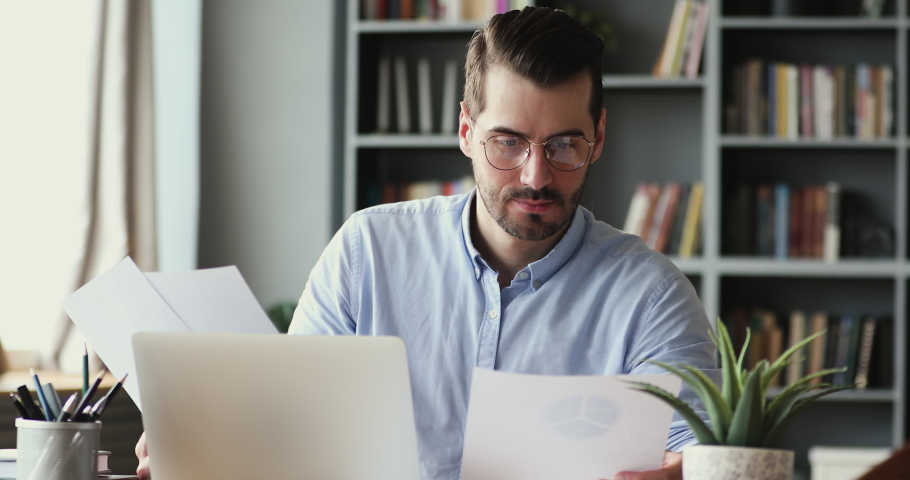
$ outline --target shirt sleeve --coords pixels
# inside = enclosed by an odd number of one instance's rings
[[[312,270],[294,313],[289,329],[288,334],[317,335],[347,335],[354,334],[356,329],[357,296],[353,287],[358,282],[359,272],[359,247],[356,225],[356,217],[352,217],[338,231],[328,245]]]
[[[688,364],[699,369],[718,384],[722,374],[716,367],[716,348],[708,333],[712,327],[692,285],[685,277],[675,278],[668,276],[655,287],[644,310],[636,337],[627,357],[630,374],[668,374],[663,368],[646,362],[646,360],[655,360],[673,365]],[[686,422],[679,414],[674,412],[666,448],[676,452],[696,441]],[[708,417],[703,405],[693,391],[683,384],[679,397],[693,408],[696,413],[708,423]]]

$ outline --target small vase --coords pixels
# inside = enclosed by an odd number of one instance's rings
[[[683,480],[708,480],[729,479],[752,480],[793,480],[794,451],[787,450],[709,445],[693,445],[683,449]]]

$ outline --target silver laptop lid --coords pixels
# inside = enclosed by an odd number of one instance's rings
[[[419,480],[416,436],[405,346],[397,337],[288,336],[284,335],[142,332],[132,338],[153,478],[167,480],[195,480],[206,478],[225,480],[271,479]]]

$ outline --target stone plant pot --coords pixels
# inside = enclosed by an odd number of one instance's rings
[[[793,480],[794,451],[787,450],[707,445],[693,445],[683,449],[683,480],[709,480],[728,479],[751,480]]]

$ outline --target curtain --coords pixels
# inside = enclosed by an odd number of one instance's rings
[[[157,268],[154,184],[155,174],[151,23],[151,0],[96,0],[95,29],[91,52],[86,123],[86,144],[84,177],[75,180],[83,182],[82,196],[76,200],[79,205],[78,257],[73,263],[70,279],[73,292],[129,254],[143,271],[153,271]],[[64,351],[81,350],[81,335],[77,335],[70,319],[61,312],[45,367],[60,366]],[[65,359],[76,358],[68,352]]]

